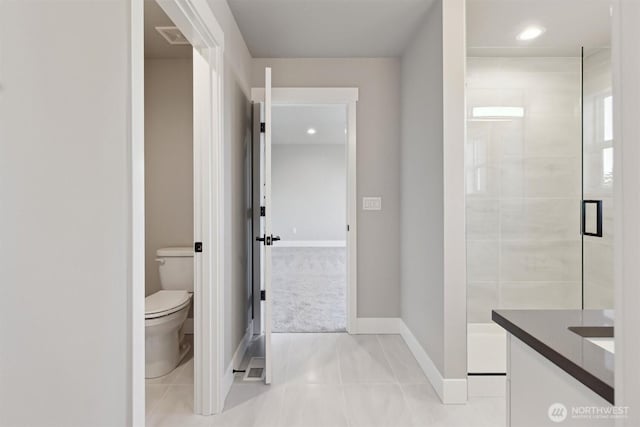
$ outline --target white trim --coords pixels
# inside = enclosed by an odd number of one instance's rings
[[[358,264],[357,259],[357,217],[358,207],[357,184],[357,134],[356,111],[357,91],[355,97],[348,103],[347,116],[348,114],[347,169],[347,222],[349,230],[347,234],[347,278],[348,282],[347,293],[347,332],[352,333],[356,323],[357,315],[357,268]]]
[[[272,88],[272,101],[274,104],[287,105],[330,104],[350,104],[358,101],[359,93],[358,88]],[[251,93],[252,102],[264,102],[264,88],[252,88]]]
[[[177,26],[193,47],[199,50],[214,48],[224,49],[224,33],[213,12],[206,0],[156,0],[156,1],[175,25]]]
[[[357,115],[357,103],[359,95],[359,88],[271,88],[271,95],[273,104],[284,105],[291,104],[300,105],[323,104],[345,104],[347,109],[347,222],[349,229],[347,239],[347,333],[358,333],[357,310],[357,214],[358,210],[357,195],[357,125],[356,121]],[[251,95],[253,103],[264,102],[265,88],[252,88]]]
[[[432,360],[413,334],[401,318],[357,318],[356,324],[357,326],[355,333],[360,334],[397,334],[401,335],[413,355],[416,359],[423,372],[444,404],[462,404],[467,402],[467,378],[444,378]]]
[[[347,247],[346,240],[328,240],[324,241],[320,240],[282,240],[274,243],[274,247]]]
[[[466,75],[465,0],[448,0],[442,2],[442,90],[443,150],[442,154],[443,168],[443,280],[444,340],[443,344],[444,364],[444,374],[451,376],[467,376],[467,314],[466,239],[465,145],[466,131],[465,81]]]
[[[461,404],[467,402],[467,379],[450,379],[444,378],[432,360],[417,339],[401,319],[401,331],[399,332],[403,338],[436,392],[444,404]]]
[[[131,426],[145,426],[145,323],[144,319],[145,307],[145,182],[144,159],[144,11],[143,2],[132,1],[130,10],[131,40],[130,54],[131,72],[130,136],[130,198],[131,207],[130,278],[131,282],[128,309],[130,317],[129,322],[131,329],[128,333],[131,360],[128,375],[131,375],[129,421]]]
[[[234,354],[231,362],[225,372],[222,389],[225,396],[229,393],[233,384],[235,376],[233,372],[234,369],[239,369],[241,365],[253,335],[253,323],[249,321],[249,325]],[[221,408],[221,410],[225,408]]]

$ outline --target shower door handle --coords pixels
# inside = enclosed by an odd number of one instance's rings
[[[603,237],[603,223],[602,200],[583,200],[582,203],[581,222],[582,234],[586,236]],[[588,217],[588,205],[594,206],[595,210],[595,232],[593,226],[589,227],[588,225],[593,225],[593,219]]]

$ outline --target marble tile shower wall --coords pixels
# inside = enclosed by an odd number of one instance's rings
[[[581,174],[581,116],[580,111],[581,81],[580,58],[500,58],[479,57],[468,59],[467,84],[468,132],[466,150],[468,322],[490,322],[491,308],[579,308],[581,304],[581,249],[580,226]],[[523,109],[522,117],[473,117],[476,107],[519,107]]]
[[[612,84],[610,49],[600,49],[586,52],[584,63],[584,199],[603,200],[603,238],[584,236],[584,298],[585,308],[613,308],[613,219],[614,215],[613,204],[613,161],[614,139],[612,124]]]

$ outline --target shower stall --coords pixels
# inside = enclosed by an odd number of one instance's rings
[[[484,56],[482,49],[469,55],[467,63],[467,137],[465,145],[466,197],[468,375],[502,375],[506,369],[505,331],[491,322],[491,309],[560,309],[613,308],[613,151],[614,147],[610,50],[606,48],[576,50],[573,55],[555,56],[538,56],[525,48],[514,51],[514,55]]]

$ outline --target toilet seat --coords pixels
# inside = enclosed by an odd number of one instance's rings
[[[161,290],[145,298],[145,319],[153,319],[169,315],[182,309],[190,303],[191,296],[188,291],[178,290]]]

